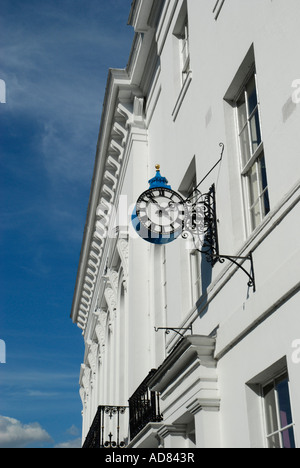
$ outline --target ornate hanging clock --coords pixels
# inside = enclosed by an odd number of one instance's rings
[[[201,254],[205,255],[207,261],[213,265],[217,262],[223,263],[225,260],[229,260],[245,273],[249,277],[248,286],[256,290],[252,252],[244,256],[224,255],[219,252],[218,232],[216,208],[216,193],[214,184],[210,187],[209,192],[202,194],[198,188],[207,178],[215,167],[223,161],[224,143],[219,143],[222,150],[220,158],[185,200],[176,192],[171,189],[166,178],[160,175],[160,165],[156,165],[156,176],[149,181],[150,187],[138,199],[132,215],[132,224],[139,235],[146,241],[157,244],[164,244],[174,241],[181,233],[183,238],[193,237],[194,246]],[[247,259],[250,263],[250,273],[243,265]]]
[[[185,214],[185,207],[183,198],[176,192],[172,190],[166,178],[161,176],[160,171],[160,166],[156,165],[156,176],[149,181],[150,187],[139,196],[132,217],[132,222],[135,229],[140,236],[147,241],[156,244],[165,244],[173,241],[182,233]]]

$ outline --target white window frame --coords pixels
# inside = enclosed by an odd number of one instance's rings
[[[189,22],[189,17],[187,5],[187,1],[184,0],[173,31],[173,35],[176,39],[177,56],[178,63],[177,65],[179,69],[180,75],[180,83],[182,89],[191,73],[190,60],[190,45]]]
[[[188,15],[186,12],[186,14],[180,35],[179,34],[180,52],[181,69],[182,79],[182,84],[184,83],[187,77],[190,70],[190,57],[189,34],[189,24]]]
[[[260,104],[257,82],[257,77],[254,66],[248,75],[235,100],[235,109],[236,131],[238,143],[240,162],[240,170],[241,174],[246,218],[247,232],[251,233],[259,226],[266,215],[270,211],[269,190],[265,166],[265,160],[263,140],[261,121]],[[257,97],[257,103],[250,113],[248,101],[247,87],[253,78],[254,77],[255,88]],[[254,150],[251,130],[251,123],[257,114],[258,128],[260,135],[260,142]],[[244,125],[240,126],[238,102],[244,97],[246,114]],[[249,152],[249,157],[247,161],[243,161],[243,157],[244,151],[242,147],[242,132],[246,132],[247,141],[244,145],[248,145],[247,151]],[[257,186],[256,190],[254,183],[251,186],[250,171],[255,168],[256,182]],[[257,215],[259,219],[255,220],[255,207],[258,207]],[[256,191],[255,200],[251,200],[251,194]],[[264,168],[265,180],[264,182],[262,174]]]
[[[286,371],[269,380],[262,385],[261,386],[261,394],[263,415],[264,425],[265,443],[265,447],[269,449],[268,439],[277,435],[280,443],[280,448],[283,448],[282,439],[282,433],[288,429],[293,428],[293,432],[295,444],[296,446],[295,428],[295,424],[293,419],[293,415],[291,397],[289,377],[287,371]],[[292,422],[281,428],[280,411],[278,393],[276,389],[276,383],[281,380],[284,381],[286,378],[288,381],[288,387],[289,393],[290,407],[292,415]],[[276,421],[278,429],[270,433],[269,434],[267,428],[266,413],[266,409],[264,391],[265,388],[271,384],[273,384],[274,388],[275,402],[275,410],[277,421]]]
[[[217,0],[213,10],[215,20],[217,20],[223,6],[225,2],[225,0]]]

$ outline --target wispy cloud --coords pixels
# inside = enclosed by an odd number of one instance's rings
[[[81,409],[81,404],[78,389],[78,373],[72,374],[42,371],[20,371],[18,372],[14,371],[6,373],[2,372],[0,385],[1,401],[1,410],[2,414],[7,414],[22,420],[47,420],[55,415],[64,414],[65,419],[68,421],[72,414],[78,412],[79,416]],[[76,421],[76,417],[72,417],[73,421]]]
[[[65,432],[70,435],[75,436],[79,435],[79,429],[74,425],[73,425]]]
[[[74,220],[78,218],[78,210],[85,215],[88,196],[88,189],[92,175],[102,103],[106,82],[108,68],[115,66],[125,67],[128,55],[124,55],[124,42],[128,36],[120,30],[118,34],[108,26],[106,13],[108,8],[105,2],[93,0],[87,2],[72,0],[42,2],[34,0],[27,2],[17,0],[11,10],[12,16],[16,7],[20,10],[14,19],[14,27],[12,32],[10,23],[0,19],[1,34],[3,39],[1,46],[2,58],[0,68],[0,77],[5,80],[7,87],[7,102],[5,110],[15,118],[20,115],[20,120],[36,122],[32,134],[32,151],[36,153],[35,162],[39,161],[39,177],[43,176],[50,186],[44,186],[44,192],[48,190],[48,198],[43,198],[44,205],[47,209],[47,223],[54,225],[59,223],[57,204],[65,211],[73,210]],[[124,25],[124,16],[120,14],[120,1],[110,0],[110,9],[115,7],[115,22],[120,15],[120,24]],[[80,190],[85,190],[85,210],[78,202]],[[73,200],[69,196],[70,184],[77,187],[77,197]],[[82,228],[74,239],[82,239]],[[73,226],[64,237],[72,236]],[[66,230],[69,223],[65,223]]]
[[[1,244],[3,248],[3,291],[1,319],[1,338],[7,342],[7,364],[0,368],[1,413],[12,417],[1,421],[4,434],[10,434],[10,444],[24,444],[32,429],[37,440],[44,437],[43,426],[52,434],[52,426],[81,424],[81,403],[78,390],[78,376],[84,345],[77,328],[61,337],[65,326],[72,327],[69,317],[91,181],[108,67],[125,67],[129,53],[133,31],[125,26],[131,0],[13,0],[2,0],[0,20],[1,42],[0,78],[6,82],[6,104],[1,107],[1,153],[0,158]],[[61,435],[64,428],[60,427],[54,443],[62,442],[65,447],[80,444],[77,433]],[[26,425],[23,421],[37,421],[39,426]],[[17,433],[21,434],[19,442],[15,439]]]
[[[59,392],[54,392],[35,390],[28,390],[28,396],[32,398],[38,398],[47,399],[56,398],[59,396]]]
[[[31,387],[35,384],[40,388],[44,386],[52,388],[63,388],[75,379],[79,380],[78,379],[78,375],[74,372],[60,372],[50,371],[46,369],[43,371],[34,370],[23,372],[25,373],[19,372],[19,373],[7,371],[1,372],[3,377],[0,382],[0,387],[6,385],[9,381],[9,385],[22,384],[22,388]]]

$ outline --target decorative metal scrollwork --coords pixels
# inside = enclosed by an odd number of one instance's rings
[[[113,416],[119,414],[124,414],[126,410],[126,407],[109,406],[105,406],[104,409],[105,414],[109,415],[109,417],[111,420]]]
[[[248,256],[237,256],[223,255],[219,255],[218,260],[220,263],[224,263],[226,259],[231,261],[233,263],[247,275],[249,279],[248,283],[247,283],[249,287],[252,287],[254,292],[256,291],[256,287],[255,280],[254,271],[253,256],[251,251]],[[249,272],[244,268],[242,264],[246,260],[250,261],[250,272]],[[237,260],[242,260],[242,263],[241,263]]]
[[[187,200],[185,217],[184,230],[182,237],[186,239],[191,237],[193,238],[196,249],[206,256],[207,261],[213,264],[217,261],[219,254],[216,213],[215,190],[215,186],[212,185],[208,193],[202,194],[198,189],[194,191],[191,197]]]
[[[97,411],[95,417],[85,441],[83,448],[126,448],[126,441],[122,436],[124,433],[124,422],[121,424],[120,416],[125,414],[127,407],[123,406],[99,406]]]
[[[125,448],[126,446],[125,442],[124,441],[118,442],[117,440],[117,442],[113,440],[113,434],[110,432],[108,436],[109,440],[105,442],[104,443],[103,448]]]
[[[249,277],[248,286],[253,288],[254,293],[256,289],[254,272],[253,257],[252,252],[245,256],[224,255],[219,253],[219,248],[216,206],[216,192],[214,183],[210,188],[208,192],[204,194],[200,193],[199,186],[222,160],[224,151],[224,144],[220,142],[221,151],[221,155],[219,160],[205,176],[185,201],[185,214],[184,229],[182,235],[184,239],[192,238],[195,247],[199,252],[205,256],[207,261],[213,265],[218,262],[223,263],[228,260],[233,263]],[[246,270],[242,264],[246,261],[250,261],[250,272]]]
[[[103,448],[125,448],[126,446],[125,441],[120,440],[120,415],[124,415],[127,407],[119,406],[101,406],[102,415],[101,438],[102,443],[101,444]],[[115,416],[117,417],[116,426],[116,440],[113,440],[114,437],[111,431],[108,435],[108,440],[104,441],[104,431],[105,427],[104,422],[105,421],[104,414],[108,416],[110,420]]]

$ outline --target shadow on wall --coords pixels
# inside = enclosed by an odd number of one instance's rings
[[[212,280],[212,267],[213,269],[212,263],[207,260],[207,257],[205,253],[201,253],[201,273],[202,291],[202,295],[198,302],[197,301],[197,305],[199,312],[199,317],[201,318],[207,313],[209,308],[209,304],[207,304],[207,290]],[[206,304],[205,308],[200,309],[204,302]]]

